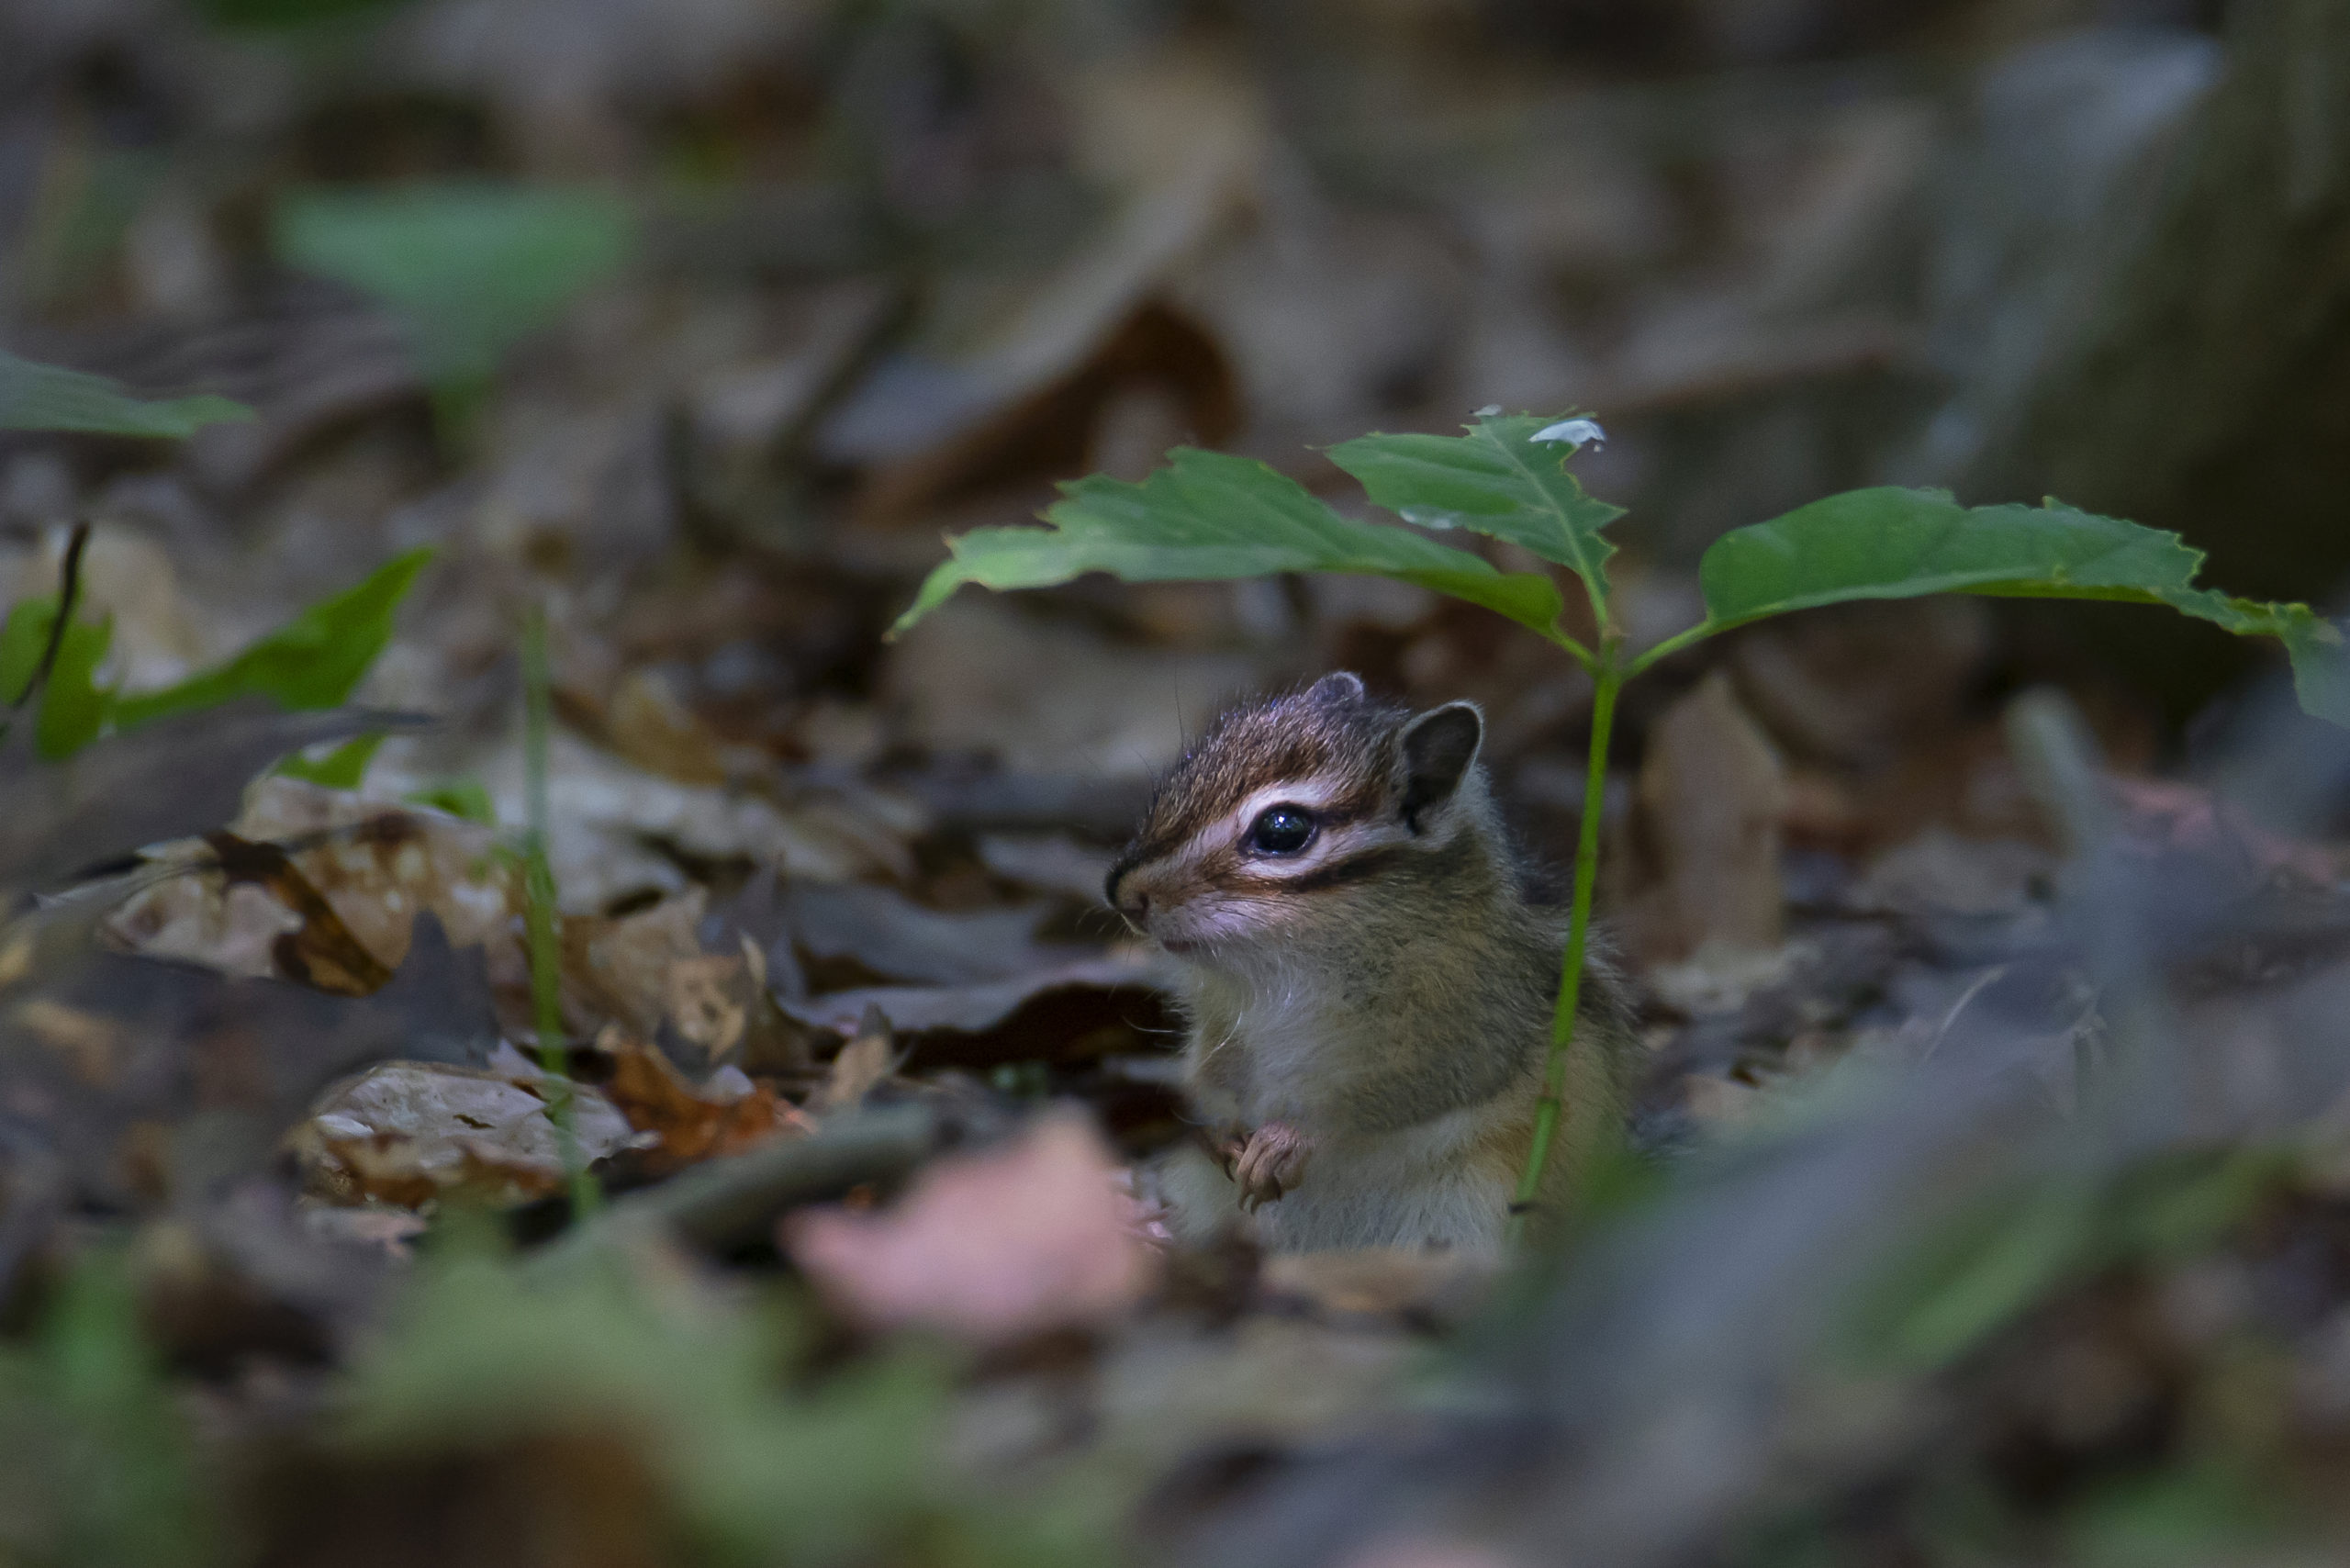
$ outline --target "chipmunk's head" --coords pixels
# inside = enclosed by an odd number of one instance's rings
[[[1320,935],[1342,937],[1365,916],[1364,900],[1391,905],[1401,889],[1456,876],[1491,822],[1478,758],[1483,727],[1479,709],[1463,700],[1419,714],[1369,698],[1359,677],[1338,672],[1297,693],[1229,711],[1215,722],[1162,780],[1142,827],[1106,880],[1106,898],[1134,926],[1176,954],[1205,962],[1244,960],[1267,946]]]

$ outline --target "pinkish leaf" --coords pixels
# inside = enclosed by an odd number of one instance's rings
[[[1150,1288],[1158,1256],[1144,1240],[1111,1155],[1089,1124],[1070,1114],[1043,1119],[1006,1147],[934,1165],[888,1213],[865,1216],[833,1208],[787,1215],[780,1238],[785,1248],[839,1309],[875,1327],[928,1327],[981,1342],[1003,1342],[1040,1331],[1102,1321],[1122,1313]]]

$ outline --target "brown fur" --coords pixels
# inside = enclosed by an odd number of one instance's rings
[[[1343,776],[1349,786],[1332,812],[1331,823],[1358,820],[1382,808],[1389,794],[1385,750],[1411,714],[1402,707],[1367,700],[1333,700],[1310,688],[1255,705],[1235,708],[1219,716],[1158,784],[1143,823],[1109,879],[1113,906],[1117,881],[1125,871],[1173,851],[1203,827],[1231,810],[1251,791],[1272,780],[1328,773]]]

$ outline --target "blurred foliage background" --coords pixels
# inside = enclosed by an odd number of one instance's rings
[[[298,865],[142,893],[115,940],[220,974],[106,967],[6,1005],[0,1182],[0,1550],[28,1562],[1214,1562],[1225,1564],[2322,1562],[2342,1534],[2350,1238],[2341,1159],[2341,758],[2277,704],[2263,654],[2162,616],[1954,601],[1859,608],[1742,633],[1639,695],[1622,728],[1607,874],[1654,1058],[1640,1147],[1689,1159],[1639,1173],[1563,1276],[1523,1279],[1483,1318],[1411,1271],[1360,1280],[1181,1260],[1141,1318],[950,1351],[811,1305],[768,1238],[516,1265],[463,1226],[424,1227],[368,1178],[277,1142],[333,1074],[388,1057],[454,1065],[465,1031],[520,1033],[511,902],[476,820],[522,817],[513,626],[538,603],[554,622],[554,825],[575,1036],[633,1030],[778,1127],[894,1094],[987,1142],[1043,1093],[1087,1100],[1128,1158],[1171,1137],[1157,990],[1091,909],[1101,868],[1151,772],[1223,698],[1344,666],[1407,700],[1479,700],[1501,799],[1538,856],[1572,842],[1588,683],[1496,622],[1393,585],[1346,578],[965,596],[900,644],[879,641],[954,528],[1021,521],[1087,471],[1136,479],[1179,441],[1252,454],[1344,503],[1324,447],[1371,429],[1449,431],[1483,406],[1599,418],[1583,482],[1624,507],[1617,603],[1644,644],[1697,619],[1693,563],[1719,532],[1866,483],[1946,485],[1970,503],[2058,497],[2186,534],[2231,591],[2336,609],[2350,545],[2350,6],[2307,0],[0,0],[0,347],[160,398],[228,396],[257,415],[166,441],[0,431],[0,578],[13,602],[55,592],[70,521],[94,521],[84,584],[111,684],[164,690],[395,558],[418,586],[362,696],[447,717],[375,753],[365,801],[278,792],[240,822]],[[674,1167],[738,1148],[709,1101],[631,1099],[615,1048],[601,1070]],[[364,820],[431,860],[428,892],[319,846]],[[2123,774],[2116,843],[2066,836],[2066,777]],[[317,982],[329,923],[396,980],[364,1002]],[[199,769],[185,749],[140,762],[156,792],[241,782],[252,739]],[[2017,742],[2001,713],[2031,687],[2063,689],[2081,722]],[[133,848],[67,817],[50,873]],[[10,880],[50,819],[16,772]],[[794,1193],[895,1192],[910,1159]],[[251,913],[308,876],[300,916]],[[544,1191],[518,1154],[500,1202]]]

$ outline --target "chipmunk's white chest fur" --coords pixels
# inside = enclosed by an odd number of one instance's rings
[[[1413,1022],[1382,1003],[1381,988],[1370,985],[1348,1000],[1304,969],[1268,969],[1246,976],[1194,969],[1186,989],[1194,1021],[1187,1064],[1200,1111],[1252,1126],[1278,1121],[1295,1126],[1315,1141],[1308,1178],[1299,1188],[1255,1214],[1255,1230],[1262,1243],[1278,1250],[1430,1244],[1487,1249],[1499,1245],[1510,1193],[1491,1162],[1475,1158],[1496,1119],[1492,1102],[1430,1110],[1426,1119],[1368,1129],[1349,1125],[1343,1096],[1364,1065],[1394,1059]],[[1239,1206],[1234,1183],[1195,1149],[1173,1161],[1167,1177],[1181,1228],[1198,1238],[1236,1223]]]
[[[1371,1135],[1338,1133],[1318,1138],[1308,1182],[1257,1214],[1259,1238],[1280,1251],[1382,1246],[1441,1245],[1488,1250],[1500,1245],[1509,1195],[1508,1188],[1470,1158],[1489,1114],[1481,1107],[1451,1111],[1412,1127]]]

